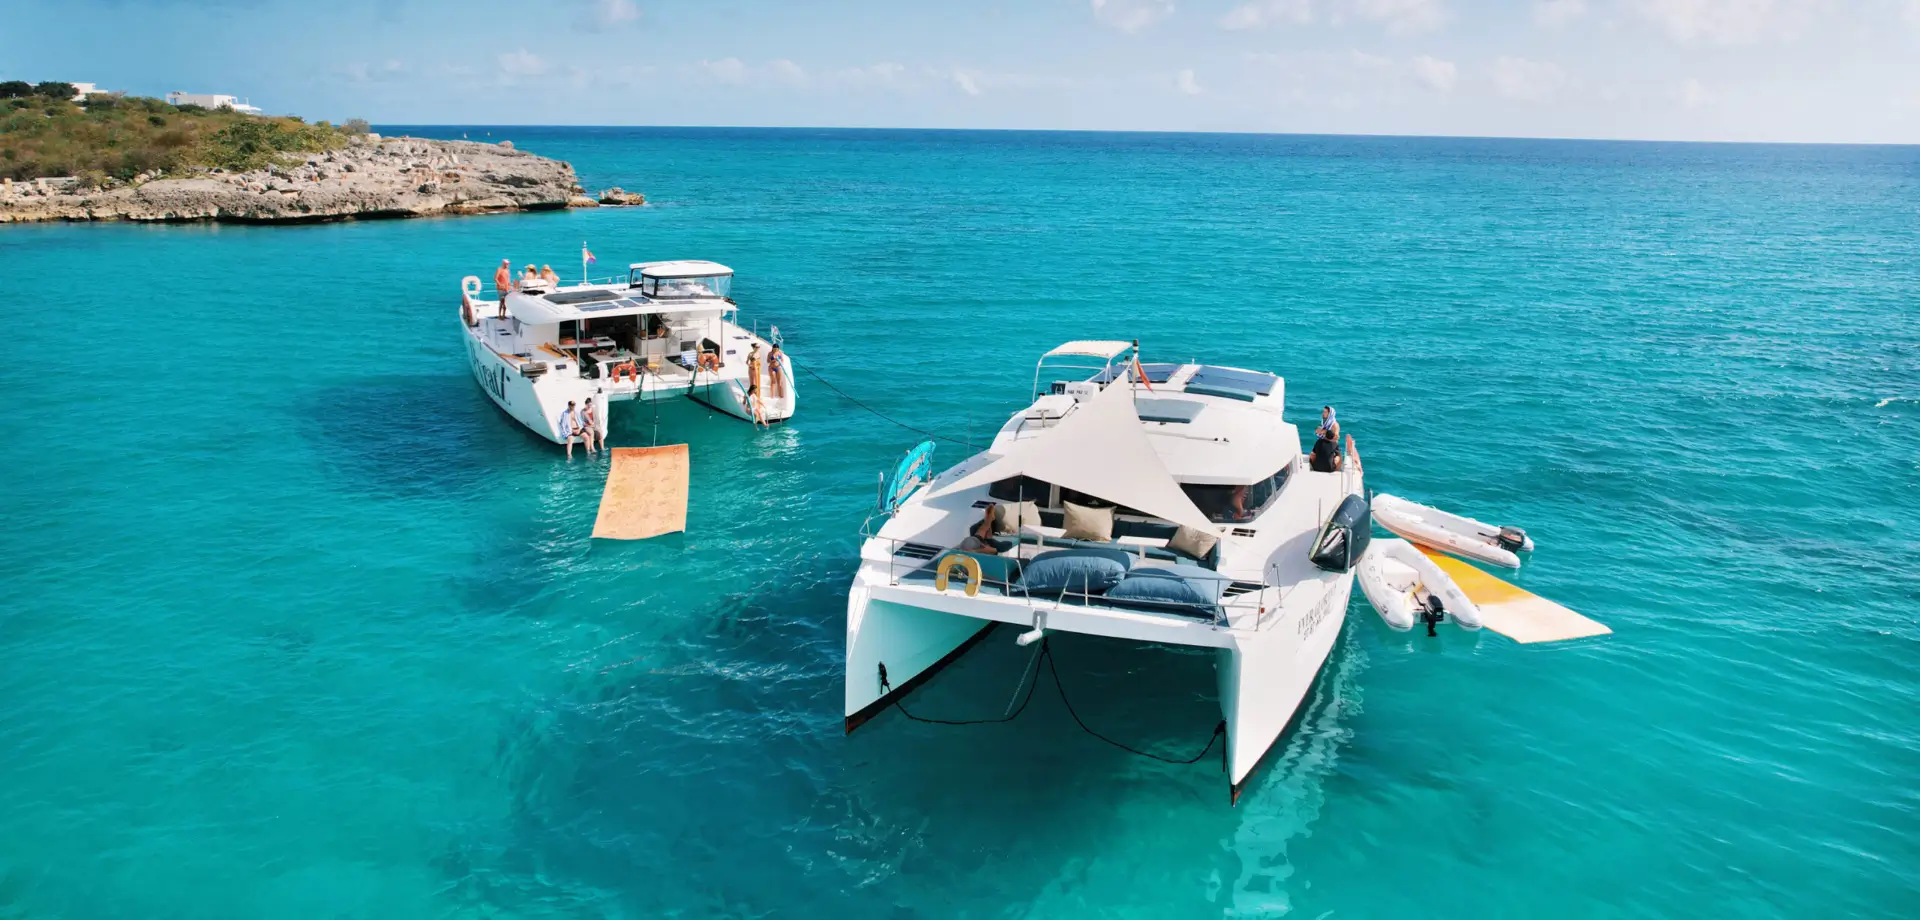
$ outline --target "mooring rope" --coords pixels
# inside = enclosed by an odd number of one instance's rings
[[[1172,758],[1135,748],[1095,731],[1079,716],[1065,693],[1049,640],[1043,639],[1037,658],[1045,660],[1060,699],[1070,716],[1084,732],[1110,745],[1133,754],[1168,764],[1179,765],[1193,764],[1201,760],[1226,733],[1226,721],[1217,724],[1206,745],[1192,757],[1181,759]],[[1026,688],[1026,694],[1017,707],[998,718],[963,720],[949,720],[918,716],[906,709],[901,699],[896,698],[891,705],[910,720],[930,724],[957,726],[1012,722],[1025,711],[1039,682],[1037,676]],[[882,692],[891,689],[882,675]],[[1021,680],[1024,684],[1027,679],[1027,670],[1023,669]]]
[[[802,364],[797,366],[823,385],[847,401],[882,419],[909,431],[931,438],[970,447],[966,442],[912,426],[886,415],[844,392],[809,367]]]

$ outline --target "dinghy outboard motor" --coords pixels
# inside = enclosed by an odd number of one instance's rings
[[[1446,615],[1445,607],[1440,597],[1436,595],[1429,594],[1426,604],[1419,609],[1420,621],[1426,625],[1428,637],[1437,637],[1436,625],[1444,620]]]
[[[1321,569],[1337,572],[1347,572],[1359,561],[1371,539],[1371,523],[1368,503],[1360,495],[1347,495],[1323,527],[1310,552],[1310,561]]]
[[[1510,526],[1500,526],[1495,538],[1497,543],[1504,549],[1510,552],[1519,553],[1528,543],[1527,535],[1522,528]]]

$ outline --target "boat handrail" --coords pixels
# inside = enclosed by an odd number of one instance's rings
[[[1208,580],[1219,582],[1219,599],[1209,623],[1213,628],[1246,630],[1250,627],[1232,625],[1237,616],[1253,610],[1253,631],[1264,629],[1276,621],[1289,593],[1284,586],[1275,584],[1278,565],[1270,562],[1263,582],[1257,589],[1230,596],[1225,592],[1242,581],[1224,573],[1209,576]],[[1013,594],[1014,583],[982,577],[982,584],[1002,589],[1004,598],[1025,601],[1027,606],[1046,609],[1081,608],[1151,611],[1153,605],[1164,603],[1168,612],[1188,616],[1196,605],[1184,602],[1127,598],[1128,606],[1113,603],[1105,595],[1088,592],[1084,583],[1080,591],[1064,590],[1056,597],[1037,597],[1028,593]],[[899,586],[903,575],[923,570],[954,554],[968,554],[957,546],[937,546],[917,540],[881,536],[869,531],[873,518],[889,515],[870,515],[860,528],[864,537],[886,543],[889,586]],[[901,549],[911,543],[916,551],[903,561]],[[1268,590],[1279,592],[1271,604],[1266,603]]]

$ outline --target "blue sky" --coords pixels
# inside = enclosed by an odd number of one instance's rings
[[[212,0],[7,0],[0,78],[83,80],[155,96],[169,90],[242,94],[268,110],[336,120],[357,116],[386,123],[781,125],[1249,131],[1920,143],[1920,0],[1080,0],[768,3],[751,0],[593,0],[429,2],[422,0]]]

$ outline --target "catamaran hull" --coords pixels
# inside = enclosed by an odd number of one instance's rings
[[[631,386],[616,395],[603,391],[596,381],[554,372],[530,379],[519,372],[517,360],[511,363],[470,333],[465,338],[471,372],[477,384],[495,405],[533,432],[556,444],[566,443],[557,423],[569,400],[580,406],[592,399],[603,436],[606,432],[609,399],[652,399],[677,397],[681,390],[635,394]],[[719,411],[748,422],[755,419],[744,381],[735,379],[691,386],[689,395]],[[790,357],[781,356],[786,385],[784,397],[761,399],[762,416],[770,423],[791,418],[797,406]]]
[[[1236,802],[1248,779],[1294,717],[1328,656],[1344,622],[1355,578],[1351,572],[1326,579],[1323,596],[1304,613],[1262,629],[1235,636],[1218,650],[1216,668],[1222,713],[1225,723],[1231,799]],[[1010,608],[1004,618],[985,619],[932,607],[876,599],[872,588],[857,581],[849,592],[845,716],[849,733],[970,649],[999,621],[1027,626],[1020,608]],[[1122,629],[1073,608],[1058,608],[1044,624],[1051,630],[1175,644],[1165,635],[1149,635],[1144,624]],[[936,596],[926,602],[965,610],[965,600]],[[1229,635],[1226,631],[1207,631],[1210,640]]]
[[[1275,624],[1267,630],[1238,637],[1234,646],[1220,650],[1216,666],[1222,712],[1227,725],[1227,764],[1230,781],[1230,801],[1236,803],[1250,778],[1293,719],[1328,657],[1344,623],[1355,577],[1350,572],[1329,581],[1324,595],[1302,616]]]
[[[993,628],[993,621],[871,599],[869,589],[856,583],[849,593],[846,659],[845,730],[849,733],[886,708],[893,701],[923,683],[981,639]],[[881,681],[882,665],[887,679]]]
[[[606,395],[595,393],[590,382],[556,377],[529,378],[474,336],[465,336],[471,372],[479,387],[496,406],[531,431],[556,444],[564,444],[565,440],[558,429],[558,421],[569,399],[579,405],[590,399],[595,400],[596,417],[604,434],[607,416]]]

